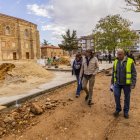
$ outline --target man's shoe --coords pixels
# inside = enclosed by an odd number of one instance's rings
[[[119,113],[120,112],[116,111],[113,113],[114,117],[119,117]]]
[[[89,99],[88,104],[89,105],[93,105],[94,104],[91,99],[90,101]]]
[[[124,118],[129,119],[129,115],[126,113],[124,113]]]

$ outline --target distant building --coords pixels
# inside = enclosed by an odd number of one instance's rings
[[[94,49],[94,42],[93,35],[89,35],[87,36],[83,36],[78,39],[79,42],[78,43],[79,48],[81,48],[83,50],[90,49]]]
[[[68,53],[60,48],[59,47],[46,45],[47,46],[42,46],[41,49],[41,58],[49,58],[47,57],[51,58],[55,56],[59,57],[66,56]]]
[[[139,37],[138,39],[134,41],[134,45],[130,47],[128,47],[128,50],[134,54],[135,56],[139,56],[140,55],[140,30],[135,30],[136,33]]]
[[[17,18],[10,16],[2,14],[0,14],[0,60],[11,60],[30,59],[36,59],[40,58],[40,45],[39,32],[37,29],[37,25],[23,19]]]
[[[135,46],[139,47],[136,49],[140,50],[140,34],[140,30],[135,30],[135,31],[139,37],[139,39],[136,41]]]

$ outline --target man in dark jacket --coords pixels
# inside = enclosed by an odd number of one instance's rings
[[[124,116],[125,118],[129,118],[129,114],[130,102],[130,97],[131,89],[134,89],[136,84],[136,79],[137,75],[133,59],[130,58],[126,56],[125,55],[124,51],[121,49],[119,49],[117,53],[117,58],[114,62],[113,71],[112,77],[111,84],[114,85],[114,93],[116,105],[116,111],[114,112],[114,116],[117,117],[118,117],[121,110],[122,110],[120,102],[121,92],[122,88],[123,89],[125,97],[124,104]]]
[[[129,57],[132,59],[133,59],[134,63],[135,65],[136,63],[136,61],[134,56],[132,52],[131,52]]]
[[[108,56],[109,63],[112,63],[112,57],[110,52]]]

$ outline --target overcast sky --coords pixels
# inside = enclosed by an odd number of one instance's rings
[[[78,36],[82,36],[87,35],[92,33],[92,31],[99,20],[99,19],[104,17],[110,14],[119,14],[123,17],[128,19],[133,22],[132,29],[140,29],[140,13],[129,12],[123,9],[126,8],[124,0],[4,0],[0,0],[0,12],[27,20],[37,24],[40,32],[40,37],[41,43],[43,39],[49,40],[48,41],[53,44],[56,45],[61,42],[61,34],[65,33],[65,31],[69,28],[73,30],[73,29],[78,31],[77,32]]]

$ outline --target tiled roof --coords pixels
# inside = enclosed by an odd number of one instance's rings
[[[53,46],[45,45],[40,48],[43,49],[41,48],[46,48],[57,49],[61,49],[61,48],[57,46]]]

